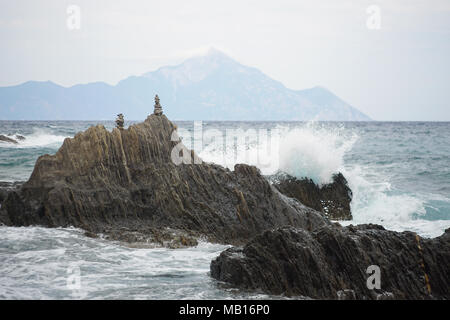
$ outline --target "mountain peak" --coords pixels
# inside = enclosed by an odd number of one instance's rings
[[[210,47],[207,52],[206,55],[206,56],[211,57],[216,57],[227,58],[231,58],[224,53],[224,52],[219,50],[214,47]]]
[[[102,119],[107,114],[115,114],[123,112],[123,107],[127,106],[127,119],[138,119],[143,117],[156,92],[171,109],[166,113],[178,119],[189,120],[193,119],[214,120],[329,120],[346,121],[370,120],[369,118],[342,100],[325,88],[319,86],[303,90],[292,90],[258,70],[241,64],[217,48],[211,47],[204,49],[177,65],[161,67],[155,71],[121,80],[115,87],[93,83],[66,88],[62,87],[55,88],[45,83],[33,83],[16,89],[0,88],[0,117],[14,119],[49,119],[54,118],[67,119],[79,117],[79,108],[85,107],[86,119]],[[61,105],[74,110],[70,115],[66,108],[62,112]],[[33,103],[33,108],[28,107]],[[35,110],[34,114],[29,110]]]
[[[184,61],[184,63],[188,63],[192,61],[203,64],[207,62],[212,62],[224,64],[225,63],[230,63],[238,64],[235,60],[228,55],[222,51],[217,49],[214,47],[210,47],[204,54],[197,56],[193,56]]]
[[[211,46],[207,51],[202,54],[193,56],[187,59],[178,65],[162,67],[155,71],[144,74],[143,76],[147,78],[157,78],[162,77],[178,86],[182,86],[190,83],[199,82],[220,69],[222,70],[227,69],[229,70],[241,65],[240,64],[221,51]]]

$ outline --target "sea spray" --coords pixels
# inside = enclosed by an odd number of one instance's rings
[[[335,128],[328,128],[323,124],[315,122],[309,122],[293,128],[280,125],[270,129],[248,130],[240,130],[242,135],[235,144],[230,144],[230,130],[225,130],[224,138],[219,141],[215,139],[213,144],[206,138],[206,144],[200,153],[200,157],[206,161],[220,164],[232,170],[237,163],[244,163],[257,166],[265,175],[272,175],[279,171],[287,173],[298,178],[309,177],[318,184],[323,184],[331,182],[333,174],[343,169],[345,153],[350,150],[358,137],[355,133],[347,130],[342,126]],[[236,129],[231,136],[236,136]]]
[[[353,199],[351,203],[351,208],[353,220],[345,222],[339,221],[342,225],[372,223],[382,225],[389,230],[398,231],[404,231],[406,230],[416,232],[425,237],[435,237],[441,235],[446,228],[450,227],[450,220],[435,220],[431,221],[426,219],[426,199],[422,199],[418,194],[412,195],[393,188],[386,177],[381,174],[374,173],[372,168],[362,168],[358,165],[353,167],[348,167],[342,171],[344,175],[348,180],[349,186],[353,193]]]
[[[280,144],[280,170],[298,178],[308,177],[318,184],[322,184],[331,183],[333,174],[342,170],[344,166],[344,156],[352,147],[358,137],[356,133],[347,131],[341,126],[330,128],[316,122],[309,122],[301,126],[292,129],[282,136]]]
[[[14,144],[0,143],[0,147],[7,148],[27,148],[52,147],[59,147],[67,136],[62,135],[53,133],[52,130],[45,128],[33,128],[32,132],[29,134],[16,133],[7,135],[9,137],[15,139],[19,135],[24,137],[26,139],[18,140],[18,144]]]

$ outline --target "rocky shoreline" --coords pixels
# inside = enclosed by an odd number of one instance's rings
[[[445,234],[435,239],[423,239],[410,232],[397,232],[389,231],[378,225],[362,225],[345,227],[335,224],[322,227],[311,232],[297,228],[285,227],[267,231],[256,237],[242,248],[233,247],[225,251],[211,263],[211,277],[248,290],[258,290],[273,294],[292,296],[306,296],[317,299],[450,299],[449,285],[450,279],[449,269],[450,261],[450,229],[446,230]],[[371,266],[380,266],[380,288],[368,289],[367,280],[370,276],[366,270]]]
[[[177,248],[197,245],[199,239],[236,246],[225,251],[211,263],[211,277],[236,287],[291,296],[304,296],[316,299],[449,299],[450,230],[440,237],[433,239],[423,239],[410,232],[394,232],[375,225],[367,225],[343,227],[331,221],[351,219],[350,205],[352,194],[343,174],[337,173],[330,184],[319,187],[310,180],[286,176],[270,182],[255,166],[239,164],[231,171],[218,165],[202,162],[194,152],[186,149],[176,134],[176,126],[163,115],[162,110],[140,123],[107,131],[104,126],[98,125],[65,140],[55,155],[40,156],[29,179],[26,183],[0,184],[0,223],[11,226],[79,227],[85,229],[85,236],[96,237],[100,234],[107,239],[121,242],[133,247],[161,247]],[[367,285],[367,268],[373,264],[381,268],[381,289],[369,289]],[[176,164],[172,161],[174,150],[189,163]]]
[[[133,125],[126,129],[114,129],[110,132],[100,125],[93,127],[66,140],[55,155],[42,155],[37,161],[30,179],[18,189],[9,192],[0,209],[0,223],[17,226],[40,225],[51,227],[63,227],[72,226],[84,229],[90,234],[105,234],[112,239],[141,239],[148,243],[155,238],[150,230],[162,230],[170,228],[190,239],[195,234],[213,242],[241,245],[265,230],[286,225],[290,225],[311,230],[329,222],[323,214],[293,201],[285,201],[285,197],[262,176],[256,167],[236,164],[234,172],[214,164],[204,163],[193,164],[196,155],[184,147],[179,139],[172,136],[175,126],[163,115],[152,114],[142,123]],[[170,157],[176,145],[192,158],[192,164],[175,165]],[[189,245],[195,242],[185,241]]]

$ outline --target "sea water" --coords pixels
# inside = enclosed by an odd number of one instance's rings
[[[450,227],[450,122],[360,122],[354,123],[290,122],[200,122],[203,132],[213,129],[226,134],[227,130],[241,129],[245,133],[250,129],[280,133],[276,152],[264,153],[277,167],[260,167],[263,174],[270,175],[282,171],[298,177],[310,177],[318,184],[328,183],[335,172],[343,172],[353,192],[352,208],[353,220],[342,224],[376,223],[395,231],[414,231],[424,237],[437,237]],[[223,245],[200,243],[196,248],[178,249],[143,249],[129,248],[118,243],[85,237],[80,229],[68,228],[49,229],[38,227],[19,228],[1,226],[0,231],[0,299],[166,299],[281,298],[236,290],[215,281],[208,276],[210,261],[228,247]],[[15,145],[0,142],[0,181],[24,181],[28,179],[39,155],[56,152],[66,137],[72,137],[78,132],[98,123],[111,130],[114,122],[26,121],[0,121],[0,133],[13,138],[18,134],[27,138]],[[255,164],[248,155],[256,154],[263,148],[266,140],[254,142],[249,142],[233,149],[219,144],[201,149],[199,153],[204,161],[219,163],[232,169],[235,163],[245,162]],[[195,125],[191,122],[176,122],[181,132],[194,133]],[[189,145],[189,138],[182,141]]]

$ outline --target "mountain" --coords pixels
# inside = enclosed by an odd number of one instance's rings
[[[138,76],[131,76],[113,86],[100,82],[63,87],[51,82],[42,82],[30,81],[16,86],[0,87],[0,120],[93,120],[112,119],[119,113],[124,113],[126,120],[142,119],[153,112],[153,99],[156,92],[160,97],[164,112],[171,118],[179,120],[305,120],[366,121],[370,118],[345,102],[323,87],[316,87],[304,90],[290,90],[281,83],[267,76],[257,69],[242,65],[218,50],[212,49],[205,55],[191,58],[176,66],[169,66]]]

